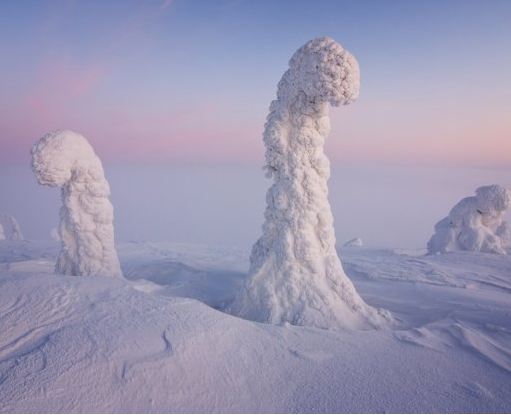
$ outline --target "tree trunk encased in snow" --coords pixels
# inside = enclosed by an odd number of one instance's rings
[[[290,60],[289,67],[278,84],[277,99],[272,102],[265,127],[264,138],[266,149],[266,173],[274,182],[268,191],[263,234],[253,247],[250,259],[249,280],[231,305],[231,312],[245,318],[264,322],[314,326],[323,328],[348,327],[358,328],[378,326],[390,318],[388,313],[371,308],[361,298],[344,272],[336,251],[332,212],[328,200],[327,181],[330,175],[329,162],[323,151],[324,141],[330,132],[329,104],[336,106],[350,104],[359,94],[359,69],[356,59],[332,39],[326,37],[313,40],[301,47]]]
[[[55,268],[56,273],[68,275],[78,275],[85,276],[100,275],[118,277],[122,275],[114,243],[113,208],[109,200],[110,190],[109,185],[105,178],[101,162],[88,142],[84,137],[71,131],[56,131],[41,138],[32,148],[32,168],[40,184],[61,188],[62,206],[60,212],[59,236],[62,245]]]
[[[451,209],[449,216],[444,218],[435,225],[435,232],[427,244],[428,254],[446,253],[456,251],[473,251],[500,254],[506,254],[506,249],[511,247],[511,230],[508,224],[504,220],[504,215],[511,203],[511,193],[500,185],[480,186],[476,191],[476,196],[464,198]]]

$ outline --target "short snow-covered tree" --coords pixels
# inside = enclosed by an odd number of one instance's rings
[[[23,236],[19,225],[16,219],[11,215],[6,213],[0,212],[0,226],[2,229],[1,235],[4,235],[0,239],[15,240],[22,240]]]
[[[448,216],[444,218],[435,225],[435,232],[427,244],[428,254],[445,253],[455,251],[476,251],[500,254],[506,254],[506,250],[511,244],[511,230],[508,223],[504,221],[504,214],[511,204],[511,192],[500,185],[481,186],[475,191],[476,195],[464,198],[453,207]]]
[[[248,319],[279,324],[287,322],[296,325],[304,325],[325,328],[368,328],[382,325],[390,318],[387,312],[377,310],[364,302],[344,272],[336,251],[332,212],[328,200],[329,162],[323,151],[324,142],[330,131],[329,107],[349,104],[357,98],[359,90],[359,69],[356,59],[331,38],[323,37],[308,42],[295,53],[278,85],[277,98],[271,104],[263,136],[266,149],[266,173],[274,181],[266,196],[267,204],[262,236],[253,247],[250,259],[249,279],[230,307],[231,312]]]
[[[62,206],[60,212],[59,237],[62,244],[55,269],[58,274],[87,276],[98,275],[117,277],[122,275],[114,243],[113,208],[109,200],[110,188],[105,176],[101,162],[88,141],[81,135],[71,131],[65,130],[50,133],[41,138],[32,148],[32,169],[40,184],[61,188]]]

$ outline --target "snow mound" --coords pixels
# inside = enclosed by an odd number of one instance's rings
[[[309,41],[294,54],[289,63],[289,67],[278,84],[277,99],[271,103],[263,137],[266,148],[266,173],[274,181],[266,196],[267,204],[263,234],[253,247],[250,259],[249,281],[237,296],[230,309],[232,313],[253,320],[278,324],[287,323],[325,328],[366,328],[382,326],[390,318],[388,314],[368,306],[359,296],[349,278],[345,275],[335,249],[335,239],[332,214],[328,199],[329,162],[323,151],[324,142],[329,133],[329,105],[349,104],[357,98],[359,89],[359,68],[355,58],[331,38],[325,37]]]
[[[511,246],[511,228],[503,218],[511,203],[511,192],[500,185],[480,186],[476,191],[476,195],[462,199],[451,210],[448,216],[444,218],[435,225],[435,233],[427,243],[428,254],[446,253],[456,251],[477,251],[498,254],[506,254],[506,249]]]
[[[363,242],[361,238],[359,237],[358,237],[350,240],[349,240],[343,244],[343,247],[361,247],[363,246]]]
[[[103,275],[118,277],[122,275],[114,244],[113,207],[109,200],[110,190],[109,185],[105,178],[101,162],[88,142],[83,136],[72,131],[64,130],[46,134],[32,147],[32,169],[40,184],[61,188],[62,206],[60,212],[59,236],[62,246],[55,269],[58,274],[89,276],[94,275]]]
[[[0,212],[0,240],[23,240],[23,236],[19,225],[17,221],[13,216],[6,213]]]

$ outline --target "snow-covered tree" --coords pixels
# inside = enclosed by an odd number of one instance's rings
[[[500,185],[480,186],[476,191],[476,195],[462,199],[451,210],[448,216],[444,218],[435,225],[435,232],[427,244],[428,254],[445,253],[455,251],[477,251],[500,254],[506,254],[506,248],[510,248],[511,240],[511,232],[509,226],[504,220],[504,214],[511,204],[511,192]]]
[[[6,213],[0,212],[0,225],[3,231],[3,238],[0,239],[15,240],[22,240],[23,236],[19,225],[17,221],[13,216]]]
[[[330,174],[329,162],[323,151],[324,142],[330,131],[329,106],[347,105],[357,98],[359,90],[359,69],[356,59],[331,38],[325,37],[309,41],[294,54],[289,63],[289,69],[285,72],[278,85],[277,98],[271,104],[263,136],[266,149],[266,173],[274,181],[266,196],[267,205],[262,236],[253,247],[250,259],[249,280],[231,305],[231,312],[251,320],[274,323],[287,323],[325,328],[353,327],[363,328],[379,326],[389,319],[388,313],[371,308],[361,298],[344,272],[336,252],[332,213],[328,200],[327,180]]]
[[[2,225],[0,222],[0,240],[4,240],[6,239],[4,230]]]
[[[98,275],[117,277],[122,275],[114,243],[113,208],[109,199],[110,189],[100,160],[89,143],[82,135],[67,130],[49,133],[40,139],[32,148],[32,168],[40,184],[61,188],[62,206],[60,212],[59,237],[62,245],[55,269],[58,274],[89,276]]]

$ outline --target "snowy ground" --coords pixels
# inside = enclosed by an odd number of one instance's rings
[[[164,243],[127,243],[118,248],[126,280],[58,276],[51,274],[58,246],[50,243],[0,241],[0,411],[5,412],[269,412],[511,412],[511,256],[466,253],[426,257],[420,252],[349,248],[340,252],[346,271],[367,303],[390,310],[400,323],[392,330],[338,332],[291,326],[273,326],[246,321],[218,311],[228,302],[245,277],[247,253],[239,250]]]

